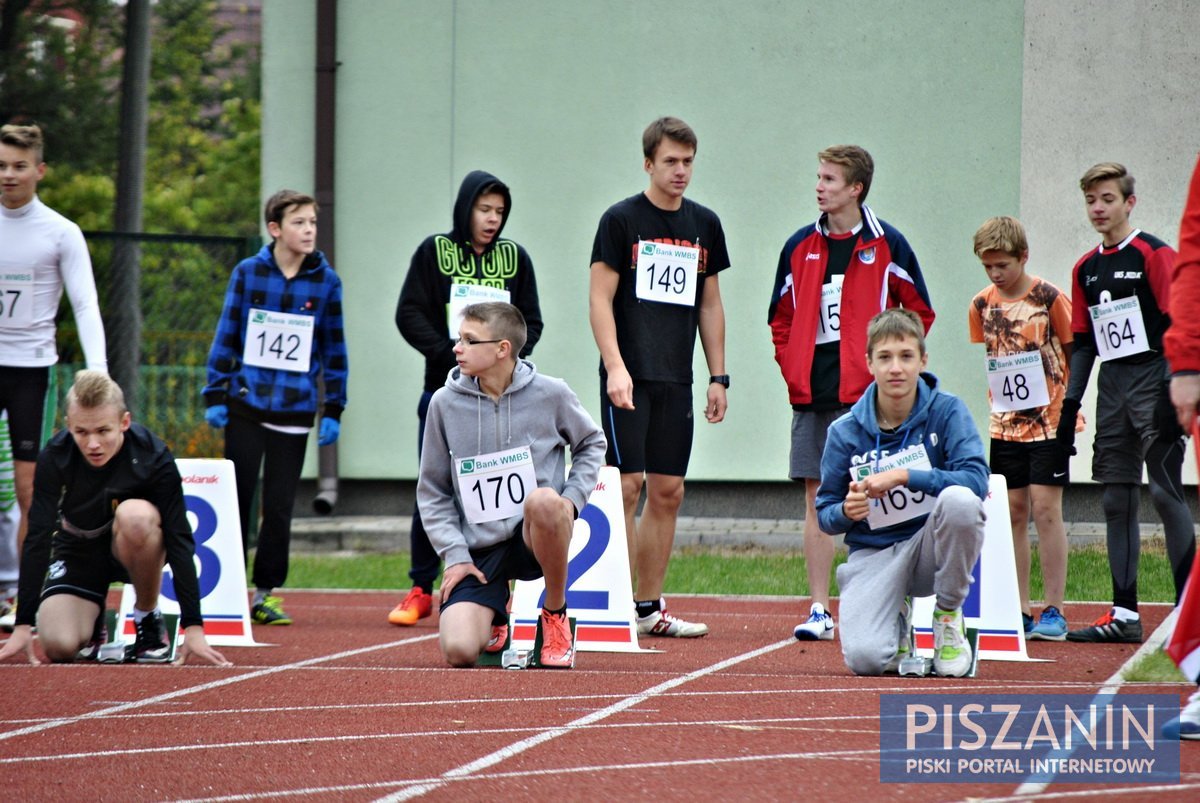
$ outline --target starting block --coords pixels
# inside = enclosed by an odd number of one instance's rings
[[[135,644],[125,642],[124,635],[118,625],[121,616],[117,610],[107,609],[105,615],[108,640],[100,648],[96,659],[101,663],[117,664],[122,663],[136,663]],[[173,663],[177,657],[179,641],[179,616],[172,614],[163,614],[164,625],[169,645],[168,661],[163,663]]]
[[[912,653],[899,661],[898,673],[900,676],[923,677],[936,674],[933,667],[933,658]],[[979,658],[978,644],[979,640],[979,632],[977,628],[967,628],[966,635],[972,651],[972,661],[969,671],[964,677],[974,678],[977,673]]]
[[[533,646],[529,649],[513,647],[513,628],[510,626],[507,640],[502,650],[490,653],[484,651],[476,661],[476,667],[499,666],[508,669],[540,668],[539,658],[543,640],[540,616],[537,621]],[[574,668],[574,661],[577,654],[577,621],[575,617],[569,617],[573,651],[571,667]]]

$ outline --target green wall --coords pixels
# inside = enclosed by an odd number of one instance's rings
[[[877,164],[869,205],[905,233],[919,256],[938,316],[930,337],[931,368],[985,420],[980,347],[966,344],[965,312],[968,301],[987,281],[971,251],[971,234],[987,216],[1019,212],[1024,4],[1016,1],[899,3],[876,0],[851,4],[796,2],[521,2],[341,0],[338,24],[336,246],[334,263],[345,283],[351,368],[350,405],[343,420],[341,471],[348,478],[413,478],[416,473],[416,404],[421,389],[422,361],[394,329],[394,306],[412,252],[426,234],[449,229],[451,205],[461,177],[472,168],[488,169],[510,184],[515,201],[505,234],[526,246],[534,258],[547,326],[533,359],[542,371],[566,378],[595,416],[598,411],[597,353],[587,321],[588,266],[595,225],[607,205],[646,188],[639,135],[651,118],[677,114],[694,126],[701,142],[689,196],[717,211],[725,226],[734,268],[721,276],[728,323],[727,363],[734,380],[725,424],[698,424],[690,478],[762,481],[786,478],[790,411],[771,348],[766,312],[779,249],[794,230],[814,219],[815,152],[830,144],[852,141],[871,150]],[[314,3],[266,0],[264,18],[264,195],[282,186],[312,189]],[[697,375],[708,374],[697,348]]]

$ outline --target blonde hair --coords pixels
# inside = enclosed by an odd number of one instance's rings
[[[43,134],[39,126],[33,125],[6,124],[0,128],[0,143],[24,150],[32,150],[36,155],[36,162],[40,164],[43,160],[44,144]]]
[[[69,414],[72,405],[88,409],[94,409],[110,405],[115,406],[121,415],[127,412],[125,397],[119,385],[105,373],[101,371],[88,369],[77,372],[73,383],[66,396],[66,408]]]
[[[987,251],[1001,251],[1011,256],[1019,258],[1028,252],[1028,245],[1026,233],[1020,221],[1010,216],[999,216],[990,218],[983,223],[974,235],[974,252],[978,257]]]
[[[1125,166],[1115,162],[1103,162],[1095,165],[1085,172],[1080,181],[1080,187],[1082,191],[1086,192],[1096,184],[1102,181],[1115,180],[1124,198],[1127,198],[1135,194],[1135,178],[1129,174]]]

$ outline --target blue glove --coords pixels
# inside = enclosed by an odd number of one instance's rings
[[[228,423],[228,409],[226,404],[210,406],[206,408],[205,415],[206,420],[210,426],[220,429],[225,427]]]
[[[320,422],[318,442],[319,446],[325,446],[330,445],[336,442],[339,436],[340,428],[340,424],[338,420],[327,417],[323,417]]]

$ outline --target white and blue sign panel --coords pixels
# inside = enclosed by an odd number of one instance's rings
[[[215,646],[257,646],[252,634],[234,469],[231,461],[219,459],[178,459],[177,464],[181,475],[188,519],[193,529],[195,556],[206,639]],[[164,614],[180,614],[170,567],[165,567],[159,604]],[[124,636],[132,637],[134,633],[132,620],[133,588],[126,584],[121,607]]]
[[[980,660],[1030,661],[1026,649],[1017,581],[1006,482],[1003,476],[993,474],[990,478],[988,495],[983,504],[986,517],[984,541],[980,557],[973,570],[973,582],[963,606],[966,627],[978,629],[978,651]],[[913,620],[918,654],[931,658],[933,649],[932,620],[934,605],[934,596],[913,599]]]
[[[576,620],[576,651],[609,652],[647,652],[639,647],[633,616],[632,587],[619,471],[614,466],[601,467],[596,487],[575,524],[569,552],[567,600],[568,614]],[[545,582],[540,580],[516,582],[510,619],[513,647],[530,650],[534,641],[537,620],[544,601]]]

